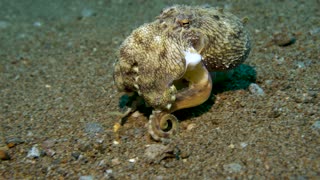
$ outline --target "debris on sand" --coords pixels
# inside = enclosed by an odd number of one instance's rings
[[[169,144],[170,145],[156,144],[150,144],[152,145],[148,145],[146,150],[145,151],[145,157],[149,163],[155,163],[155,164],[159,163],[164,159],[166,158],[179,157],[180,151],[176,146]]]

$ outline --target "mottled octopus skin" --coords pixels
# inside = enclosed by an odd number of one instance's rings
[[[209,71],[219,71],[232,69],[242,63],[247,57],[250,51],[250,42],[248,34],[245,30],[242,21],[231,13],[225,12],[222,9],[184,6],[174,6],[164,10],[158,18],[158,22],[168,27],[167,30],[172,31],[172,33],[178,36],[181,40],[186,41],[198,51],[202,55],[203,61]]]
[[[236,67],[246,59],[250,51],[250,42],[248,34],[245,30],[241,20],[232,14],[216,8],[194,7],[181,5],[177,5],[164,9],[154,22],[145,24],[133,31],[129,37],[123,42],[120,48],[118,61],[115,64],[114,77],[115,83],[120,91],[131,92],[135,92],[144,99],[147,104],[155,109],[149,120],[150,121],[149,132],[154,139],[170,138],[171,133],[159,129],[161,123],[160,119],[165,116],[172,118],[176,118],[171,113],[182,108],[197,106],[205,101],[209,97],[212,86],[210,77],[208,71],[224,71]],[[194,52],[200,54],[202,58],[201,62],[197,65],[195,73],[189,71],[185,58],[185,51]],[[184,78],[189,82],[188,88],[177,89],[174,83]],[[197,94],[200,94],[197,100]],[[198,75],[202,79],[197,78]]]

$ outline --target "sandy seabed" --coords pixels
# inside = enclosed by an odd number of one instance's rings
[[[222,1],[137,0],[101,0],[87,1],[1,0],[0,5],[0,105],[0,179],[250,179],[312,179],[320,178],[320,19],[320,0],[301,1],[285,0],[256,1],[252,0]],[[113,126],[118,120],[120,95],[113,84],[112,71],[118,47],[131,31],[144,23],[152,21],[163,8],[175,4],[202,5],[220,6],[240,17],[248,17],[249,21],[246,26],[252,37],[252,50],[249,57],[241,67],[245,70],[223,85],[216,86],[211,97],[204,105],[177,113],[181,128],[174,145],[173,156],[162,155],[160,149],[168,146],[149,140],[146,129],[147,117],[137,113],[130,117],[120,132],[120,144],[114,144]],[[252,93],[240,83],[255,83],[264,90],[264,96]],[[150,147],[159,147],[158,156],[150,159]]]

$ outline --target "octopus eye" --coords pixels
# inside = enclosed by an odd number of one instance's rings
[[[181,27],[189,27],[190,23],[191,22],[187,19],[181,19],[183,20],[179,20],[178,23],[179,23]]]

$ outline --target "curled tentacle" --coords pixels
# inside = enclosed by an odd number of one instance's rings
[[[163,141],[166,139],[169,139],[177,133],[179,129],[179,123],[177,118],[173,115],[169,113],[165,112],[153,111],[153,112],[149,119],[148,130],[149,134],[153,137],[152,138],[158,141],[160,140]]]

